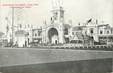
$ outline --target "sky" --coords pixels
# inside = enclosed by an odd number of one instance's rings
[[[91,18],[98,19],[100,22],[103,21],[106,23],[110,24],[112,27],[113,23],[113,0],[62,0],[62,1],[60,0],[61,7],[62,5],[65,11],[65,23],[68,23],[71,19],[72,21],[72,25],[75,26],[79,23],[83,23],[89,19]],[[15,4],[20,4],[18,3],[23,4],[21,3],[26,4],[39,4],[36,6],[31,6],[31,8],[26,8],[15,10],[15,18],[16,16],[21,17],[17,20],[20,20],[22,24],[31,24],[37,27],[43,26],[43,22],[45,21],[49,24],[50,23],[51,11],[53,7],[54,5],[55,7],[55,3],[58,3],[58,0],[0,0],[0,4],[6,4],[10,3]],[[4,18],[8,17],[9,19],[8,24],[12,23],[11,22],[11,8],[10,8],[6,6],[0,6],[0,27],[1,27],[0,31],[5,31],[5,30],[7,23],[6,19]]]

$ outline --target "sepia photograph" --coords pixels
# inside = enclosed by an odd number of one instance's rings
[[[0,73],[113,73],[113,0],[0,0]]]

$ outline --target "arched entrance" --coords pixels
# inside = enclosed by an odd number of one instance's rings
[[[49,43],[54,44],[58,44],[59,41],[57,40],[59,39],[58,36],[58,32],[56,28],[50,28],[48,32]]]

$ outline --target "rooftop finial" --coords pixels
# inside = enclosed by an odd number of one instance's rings
[[[53,8],[58,8],[62,7],[63,3],[63,1],[61,0],[52,0],[52,8],[55,9]]]

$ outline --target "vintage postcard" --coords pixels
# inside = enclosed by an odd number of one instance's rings
[[[0,73],[112,73],[113,71],[113,0],[0,0]]]

